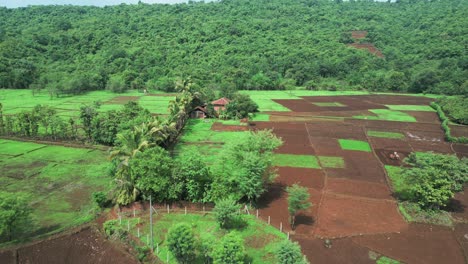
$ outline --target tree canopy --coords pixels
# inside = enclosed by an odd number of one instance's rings
[[[468,57],[465,42],[467,23],[468,2],[463,0],[401,0],[394,2],[307,0],[224,0],[208,3],[192,2],[174,5],[148,4],[107,6],[102,8],[87,6],[35,6],[14,9],[0,8],[0,88],[25,88],[44,89],[53,95],[82,93],[89,90],[108,89],[118,92],[128,88],[139,89],[145,87],[173,91],[176,78],[191,76],[201,87],[211,87],[224,91],[232,89],[288,89],[292,86],[302,86],[313,89],[367,89],[379,91],[398,91],[467,94]],[[373,45],[383,53],[382,58],[364,50],[353,48],[349,45]],[[351,38],[354,30],[368,31],[362,38]]]

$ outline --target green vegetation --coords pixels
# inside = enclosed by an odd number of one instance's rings
[[[339,141],[340,147],[344,150],[351,150],[358,151],[371,152],[371,148],[368,142],[356,140],[341,139],[337,140]]]
[[[220,228],[218,223],[214,215],[210,213],[206,214],[180,214],[173,213],[169,214],[159,214],[156,219],[153,227],[154,231],[154,243],[155,253],[161,260],[165,261],[169,255],[169,263],[177,263],[174,255],[168,250],[167,233],[174,225],[181,224],[186,224],[190,226],[196,240],[195,247],[196,256],[192,263],[205,263],[205,260],[213,258],[215,253],[219,248],[222,238],[231,233],[242,241],[242,246],[244,250],[243,258],[247,258],[252,263],[276,263],[276,251],[280,242],[286,239],[286,235],[275,228],[257,219],[251,215],[239,215],[239,220],[245,224],[240,228],[238,228],[234,231],[230,231]],[[149,245],[146,234],[149,234],[149,221],[146,216],[141,218],[123,218],[121,226],[118,220],[112,220],[105,223],[113,222],[113,229],[127,230],[127,220],[129,220],[130,232],[134,237],[137,237],[137,230],[136,226],[139,222],[141,239],[144,244]],[[156,252],[157,247],[160,253]]]
[[[34,224],[30,228],[26,236],[31,237],[60,231],[70,227],[84,223],[94,218],[95,206],[91,197],[93,192],[102,191],[107,192],[111,189],[110,184],[112,178],[107,175],[108,165],[106,153],[97,150],[81,149],[56,146],[47,146],[39,144],[4,140],[0,140],[0,169],[3,173],[0,177],[0,192],[4,192],[27,198],[32,209],[31,220]]]
[[[386,109],[372,109],[368,111],[370,111],[378,116],[353,116],[353,118],[361,119],[376,120],[394,121],[407,122],[416,122],[416,119],[412,116],[408,114],[403,112]]]
[[[379,258],[376,262],[376,264],[400,264],[400,262],[398,261],[385,256],[383,256]]]
[[[249,115],[253,113],[258,112],[258,106],[249,96],[244,94],[236,93],[231,97],[231,101],[229,103],[226,107],[226,109],[224,113],[220,114],[220,116],[224,116],[231,119],[240,119],[248,117]]]
[[[221,228],[235,228],[238,221],[240,217],[238,212],[240,208],[240,206],[236,201],[236,200],[230,198],[226,198],[220,200],[216,202],[215,208],[213,210],[216,220]]]
[[[278,246],[278,248],[276,254],[279,262],[277,263],[282,264],[308,264],[308,263],[304,258],[302,254],[301,249],[298,243],[297,242],[293,242],[289,240],[283,240]]]
[[[312,155],[304,155],[282,154],[275,154],[273,157],[273,164],[276,166],[294,167],[311,168],[320,168],[320,166],[316,157]]]
[[[251,119],[251,121],[270,121],[270,115],[266,114],[255,114]]]
[[[442,109],[437,103],[433,102],[432,104],[431,102],[431,107],[432,107],[436,110],[440,120],[442,121],[441,125],[443,130],[444,130],[445,135],[445,139],[450,142],[460,143],[464,144],[468,144],[468,138],[464,137],[453,137],[451,134],[451,130],[448,124],[450,122],[449,121]]]
[[[387,138],[398,139],[404,139],[405,137],[405,135],[401,133],[397,132],[393,132],[377,131],[369,130],[368,132],[367,130],[367,135],[371,137]]]
[[[468,97],[464,96],[465,97],[459,96],[453,96],[451,97],[446,97],[438,99],[437,102],[442,109],[444,113],[446,113],[449,118],[454,122],[465,125],[468,125]]]
[[[345,168],[345,163],[343,158],[342,157],[324,156],[318,156],[319,162],[320,160],[320,165],[325,168]]]
[[[2,192],[0,190],[0,243],[3,239],[5,236],[9,242],[13,239],[17,239],[21,237],[30,229],[33,222],[30,216],[32,209],[29,205],[28,198],[21,194]]]
[[[180,223],[175,225],[168,230],[167,237],[167,245],[169,250],[176,258],[179,262],[184,263],[189,263],[194,259],[195,255],[195,237],[191,225],[184,223]]]
[[[295,221],[297,212],[301,210],[305,210],[312,206],[312,202],[309,202],[310,195],[307,188],[301,186],[297,184],[294,184],[291,186],[286,187],[286,191],[288,194],[288,199],[287,197],[288,205],[288,210],[290,218],[290,222],[293,229],[295,228]]]
[[[211,130],[211,126],[218,120],[210,119],[189,119],[183,131],[182,135],[180,139],[180,143],[184,143],[189,142],[193,143],[196,142],[221,143],[225,143],[231,141],[239,141],[244,138],[247,132],[239,131],[241,132],[233,131],[215,131]]]
[[[433,110],[429,105],[386,105],[390,110],[401,111],[425,111],[434,112],[434,108]]]
[[[338,102],[313,102],[315,103],[311,103],[313,104],[320,107],[344,107],[346,106]]]

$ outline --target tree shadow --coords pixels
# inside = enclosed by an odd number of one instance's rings
[[[296,230],[298,226],[302,225],[311,226],[315,223],[315,219],[313,217],[306,215],[300,214],[296,216],[295,224],[295,228]]]
[[[258,199],[257,204],[256,204],[258,209],[263,209],[267,207],[271,203],[276,200],[280,199],[281,197],[285,195],[286,191],[285,189],[286,185],[281,183],[275,183],[270,186],[269,190],[265,193]]]
[[[465,210],[466,206],[460,201],[452,198],[449,202],[445,208],[446,211],[454,213],[461,213],[465,212]]]

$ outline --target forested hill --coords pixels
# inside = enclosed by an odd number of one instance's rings
[[[367,89],[377,91],[400,91],[463,94],[468,94],[468,62],[467,49],[468,23],[468,0],[442,0],[438,1],[404,0],[393,3],[364,1],[290,0],[224,0],[219,2],[170,5],[124,5],[104,7],[52,6],[37,6],[14,9],[0,8],[0,88],[24,88],[47,89],[51,91],[76,92],[94,89],[103,89],[111,83],[139,89],[146,87],[170,90],[175,79],[191,77],[194,82],[203,87],[222,89],[280,89],[303,86],[313,89]],[[382,52],[383,57],[349,46],[352,42],[371,43]],[[350,33],[354,30],[369,31],[365,39],[353,39]]]

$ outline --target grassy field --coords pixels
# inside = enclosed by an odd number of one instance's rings
[[[368,132],[367,130],[367,135],[371,137],[386,138],[401,139],[405,138],[405,135],[401,133],[397,132],[393,132],[377,131],[369,130]]]
[[[339,141],[340,147],[344,150],[362,151],[367,152],[371,152],[371,148],[368,142],[364,141],[354,140],[342,139],[337,140]]]
[[[22,193],[30,199],[33,210],[33,219],[35,224],[30,236],[39,235],[60,230],[87,222],[93,218],[93,204],[91,200],[92,193],[96,191],[109,191],[111,179],[107,175],[108,162],[106,153],[102,151],[85,149],[72,148],[6,140],[0,140],[0,169],[2,173],[0,177],[0,190],[13,193]]]
[[[190,225],[197,238],[204,242],[202,243],[212,247],[217,245],[217,241],[229,232],[220,228],[212,214],[190,214],[172,213],[170,214],[159,214],[155,215],[156,219],[153,226],[155,249],[159,249],[158,257],[166,263],[167,257],[169,257],[169,263],[177,263],[174,257],[169,251],[165,242],[168,229],[174,225],[180,223],[186,223]],[[246,225],[233,231],[243,239],[247,257],[250,263],[276,263],[276,258],[274,254],[277,245],[282,239],[286,239],[286,235],[275,228],[261,221],[250,215],[242,215],[242,219],[245,221]],[[122,223],[123,228],[126,229],[129,224],[131,232],[135,237],[139,236],[136,226],[139,222],[141,240],[144,244],[149,245],[147,234],[149,234],[149,221],[147,216],[142,218],[123,218]],[[204,263],[202,259],[198,258],[192,263]]]
[[[407,122],[416,122],[416,118],[406,113],[399,111],[392,110],[386,109],[370,109],[369,111],[377,115],[378,116],[353,116],[353,118],[361,119],[374,120],[394,121]]]
[[[311,168],[320,168],[320,166],[316,157],[312,155],[303,155],[281,154],[275,154],[273,160],[273,165],[278,166],[292,167]]]
[[[3,105],[3,110],[4,114],[15,114],[25,110],[30,110],[38,104],[47,105],[55,108],[58,112],[60,116],[67,117],[77,117],[79,114],[79,108],[84,104],[90,104],[96,101],[102,102],[100,111],[116,110],[121,108],[123,104],[130,100],[129,96],[136,97],[141,106],[146,107],[152,114],[168,114],[168,103],[176,97],[172,96],[148,96],[136,91],[130,91],[122,94],[118,94],[107,91],[94,91],[81,95],[69,96],[65,96],[51,99],[47,92],[43,91],[34,95],[31,90],[25,89],[0,89],[0,101]]]
[[[435,112],[435,110],[431,107],[428,105],[386,105],[390,110],[403,111],[424,111]]]

